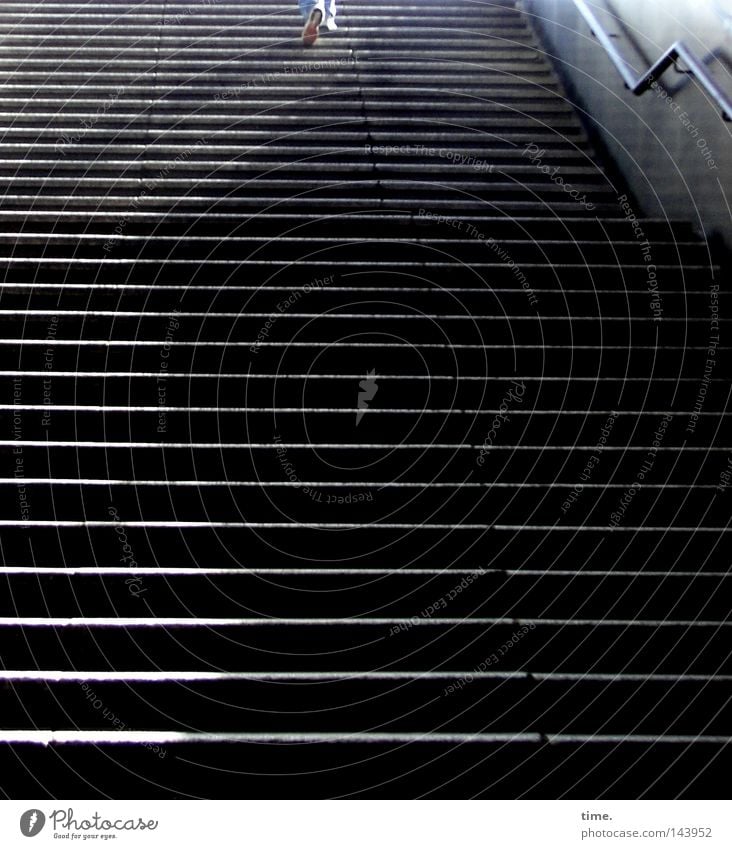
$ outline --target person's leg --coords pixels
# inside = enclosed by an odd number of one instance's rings
[[[300,12],[305,22],[309,16],[311,11],[316,4],[316,0],[298,0]]]
[[[303,42],[305,46],[312,46],[317,40],[319,33],[319,27],[325,16],[325,0],[298,0],[301,13],[305,20],[305,24],[302,35]]]
[[[326,26],[329,31],[337,29],[337,25],[335,20],[336,14],[336,0],[326,0],[325,8],[326,14],[325,19]]]

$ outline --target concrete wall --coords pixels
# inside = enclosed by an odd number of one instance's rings
[[[570,0],[528,0],[523,5],[578,105],[586,110],[589,127],[597,132],[646,215],[691,220],[701,233],[722,238],[732,248],[730,145],[732,124],[726,122],[696,82],[669,69],[655,89],[637,97],[626,91],[616,70]],[[601,19],[618,33],[616,43],[639,75],[674,41],[680,38],[701,58],[713,53],[720,58],[709,60],[717,81],[732,97],[732,74],[726,58],[732,55],[732,0],[603,0],[594,0],[595,11],[602,12]]]
[[[608,8],[620,18],[629,34],[637,37],[639,46],[648,59],[653,59],[675,40],[683,40],[701,58],[711,52],[721,55],[727,63],[732,60],[732,0],[607,0]]]

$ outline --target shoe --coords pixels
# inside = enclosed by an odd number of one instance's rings
[[[328,31],[334,31],[338,29],[335,19],[332,17],[328,17],[325,24]]]
[[[316,7],[310,13],[302,33],[302,38],[304,46],[309,47],[315,44],[319,35],[319,28],[323,18],[322,10]]]

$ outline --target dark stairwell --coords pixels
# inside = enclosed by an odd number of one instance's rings
[[[3,793],[16,798],[330,796],[716,796],[714,775],[730,737],[729,418],[729,345],[718,269],[687,222],[643,218],[630,193],[605,172],[529,27],[513,3],[343,2],[338,30],[304,51],[294,2],[129,3],[4,3],[0,6],[2,322],[2,668],[0,754]]]

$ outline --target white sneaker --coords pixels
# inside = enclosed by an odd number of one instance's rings
[[[334,17],[327,17],[325,25],[328,31],[334,31],[338,29],[336,22]]]

